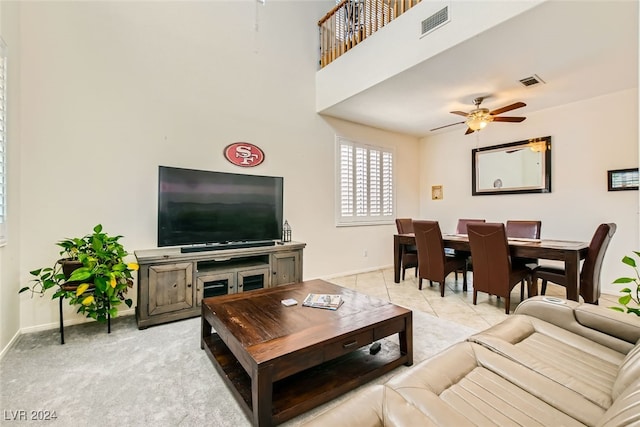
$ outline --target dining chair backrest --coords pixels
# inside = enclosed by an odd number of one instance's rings
[[[419,275],[422,278],[439,282],[444,279],[445,273],[445,260],[444,245],[442,237],[441,230],[437,221],[420,220],[413,220],[413,226],[418,255]]]
[[[467,234],[467,225],[470,223],[485,223],[485,219],[459,219],[457,225],[456,230],[456,234]]]
[[[501,295],[505,293],[505,289],[510,285],[509,281],[511,268],[510,253],[504,224],[500,223],[468,223],[467,231],[473,262],[473,283],[474,289],[496,295]]]
[[[600,279],[602,263],[607,249],[611,239],[616,231],[617,227],[615,223],[604,223],[599,225],[594,234],[590,243],[588,251],[583,264],[580,276],[580,294],[587,303],[597,303],[600,296]]]
[[[415,268],[416,277],[418,270],[418,262],[417,249],[415,245],[403,245],[401,249],[402,251],[401,259],[402,277],[404,281],[406,269],[411,268]],[[412,233],[413,229],[412,218],[397,218],[395,220],[398,233],[401,234]]]
[[[541,232],[541,221],[527,220],[508,220],[506,224],[506,231],[507,237],[512,238],[524,238],[539,239]]]
[[[532,292],[531,270],[527,267],[519,264],[512,265],[505,227],[504,223],[470,223],[467,228],[469,244],[474,262],[473,285],[474,292],[473,301],[475,306],[478,291],[505,298],[505,311],[508,315],[510,311],[511,292],[516,283],[521,283],[521,299],[523,294],[524,280],[528,283],[529,291]]]
[[[396,220],[395,220],[398,233],[401,234],[412,233],[413,231],[413,226],[412,219],[410,218],[396,218]]]

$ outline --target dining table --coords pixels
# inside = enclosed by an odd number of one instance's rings
[[[586,257],[588,250],[589,242],[548,239],[508,238],[508,242],[511,257],[534,258],[548,260],[563,261],[567,285],[566,290],[568,300],[578,301],[580,278],[580,261]],[[415,246],[415,233],[394,234],[394,283],[400,283],[401,258],[404,247],[408,245]],[[444,248],[448,248],[458,251],[471,252],[467,234],[442,234]],[[531,297],[537,293],[537,286],[533,286]]]

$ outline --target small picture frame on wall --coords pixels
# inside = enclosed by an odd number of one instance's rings
[[[639,190],[639,168],[627,168],[629,169],[608,170],[608,191]]]
[[[438,185],[436,186],[432,186],[432,200],[439,200],[443,199],[443,187],[442,185]]]

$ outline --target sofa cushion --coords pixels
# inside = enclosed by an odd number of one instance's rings
[[[640,378],[625,389],[615,400],[611,407],[605,413],[598,422],[597,427],[623,427],[640,425]]]
[[[354,396],[345,402],[324,412],[304,425],[310,427],[325,427],[334,425],[360,427],[372,427],[421,426],[458,426],[463,427],[475,425],[460,415],[453,409],[440,400],[432,393],[427,398],[435,419],[430,417],[408,402],[394,390],[383,385],[374,385],[363,389]]]
[[[601,307],[593,304],[583,304],[575,308],[574,313],[576,320],[582,325],[594,331],[602,332],[607,337],[611,338],[616,337],[624,340],[632,344],[637,342],[640,338],[637,318],[631,314],[621,313],[611,310],[611,312],[603,312]],[[607,343],[610,347],[615,348],[616,343]]]
[[[536,296],[525,300],[519,304],[514,313],[532,316],[557,326],[624,354],[628,353],[640,337],[640,331],[637,318],[599,306],[591,304],[581,304],[577,302],[542,296]]]
[[[632,384],[636,379],[640,378],[640,344],[637,344],[626,356],[620,366],[618,374],[612,390],[612,399],[617,399],[620,394],[626,390],[628,386]]]
[[[618,372],[618,368],[624,359],[625,355],[588,339],[536,318],[522,315],[514,315],[497,325],[469,338],[469,340],[484,346],[499,354],[536,372],[582,395],[590,401],[607,410],[612,404],[612,391]]]
[[[441,401],[457,411],[469,421],[477,425],[592,425],[603,415],[604,410],[581,395],[519,364],[476,344],[466,342],[454,345],[445,351],[392,378],[386,385],[395,390],[430,419],[437,420],[438,406],[434,406],[432,396],[437,395]]]

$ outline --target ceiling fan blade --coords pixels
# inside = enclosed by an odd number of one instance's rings
[[[451,111],[450,113],[463,116],[466,117],[468,116],[468,113],[460,111]]]
[[[496,122],[521,122],[525,120],[527,118],[525,117],[501,117],[497,116],[499,117],[493,117],[493,121]]]
[[[475,131],[470,128],[469,127],[465,133],[465,135],[467,135],[474,132]]]
[[[462,121],[460,122],[454,123],[446,125],[431,129],[430,131],[433,131],[448,127],[465,123],[466,122]]]
[[[525,107],[526,105],[525,103],[521,102],[516,102],[516,103],[497,109],[490,112],[491,115],[496,115],[509,111],[519,108]]]

